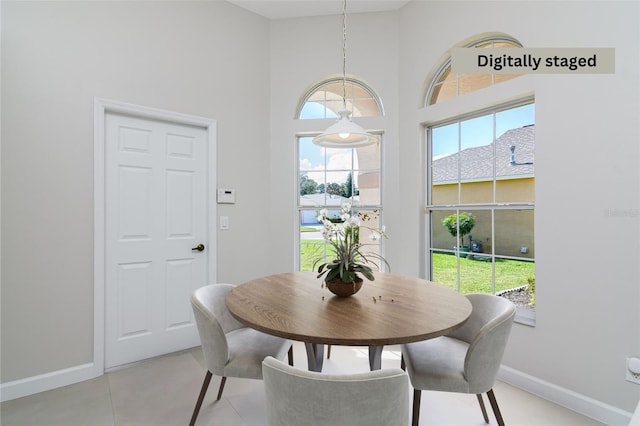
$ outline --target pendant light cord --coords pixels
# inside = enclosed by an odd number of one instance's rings
[[[347,0],[344,0],[343,3],[343,58],[343,109],[346,110],[346,60],[347,38],[346,30],[347,22],[347,15],[346,11],[347,5]]]
[[[342,23],[343,29],[343,42],[342,47],[343,52],[342,63],[343,109],[337,112],[339,117],[336,123],[332,125],[321,134],[313,138],[313,143],[324,148],[357,148],[367,146],[376,143],[377,139],[351,120],[352,111],[347,110],[346,95],[346,90],[347,76],[346,72],[347,28],[347,0],[343,0],[343,19]],[[356,85],[354,79],[351,84],[353,89]],[[325,93],[325,102],[327,99],[328,89]],[[331,109],[325,103],[325,109]],[[351,108],[354,109],[353,98]]]

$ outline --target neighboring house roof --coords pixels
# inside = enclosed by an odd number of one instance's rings
[[[351,200],[347,198],[338,195],[334,195],[322,193],[316,193],[312,194],[308,194],[300,196],[300,205],[306,207],[317,207],[321,208],[327,206],[327,207],[340,206],[344,203]]]
[[[534,176],[534,162],[535,132],[534,125],[509,130],[495,140],[495,155],[496,179],[502,179]],[[433,180],[435,184],[439,183],[458,182],[458,161],[461,160],[460,181],[478,181],[489,180],[493,178],[493,150],[494,142],[488,145],[466,149],[454,154],[433,161]],[[512,146],[515,147],[512,154]]]

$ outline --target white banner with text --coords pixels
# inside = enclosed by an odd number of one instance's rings
[[[615,70],[615,48],[453,48],[451,58],[452,71],[461,74],[487,74],[491,73],[506,74],[613,74]]]

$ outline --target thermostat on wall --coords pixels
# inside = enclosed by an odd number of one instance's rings
[[[235,203],[235,190],[233,189],[218,189],[217,196],[217,202],[220,203]]]

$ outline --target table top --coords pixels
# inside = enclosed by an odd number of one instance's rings
[[[387,273],[374,273],[375,281],[365,280],[361,290],[353,296],[344,298],[335,296],[326,288],[314,272],[292,272],[269,276],[249,281],[234,288],[226,297],[226,305],[233,316],[241,322],[260,331],[289,339],[311,343],[353,346],[373,346],[408,343],[432,338],[444,335],[464,324],[472,309],[470,302],[461,294],[443,286],[419,278]]]

